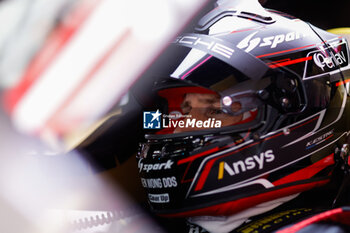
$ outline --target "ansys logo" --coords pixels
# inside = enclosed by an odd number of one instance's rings
[[[235,161],[231,165],[225,162],[220,162],[219,166],[218,179],[219,180],[223,179],[224,175],[225,172],[232,176],[236,175],[240,173],[243,173],[249,170],[254,170],[258,169],[260,170],[264,168],[265,163],[269,163],[273,161],[274,161],[275,158],[273,150],[268,150],[266,151],[259,154],[261,155],[255,155],[248,157],[244,160]]]
[[[158,109],[157,111],[147,112],[147,111],[143,113],[143,128],[146,129],[160,129],[161,127],[161,114]]]

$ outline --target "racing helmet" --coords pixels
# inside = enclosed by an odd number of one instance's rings
[[[278,11],[263,8],[258,1],[218,1],[216,8],[205,15],[191,32],[182,34],[174,40],[149,73],[155,79],[153,87],[154,98],[143,113],[143,125],[146,132],[145,139],[140,145],[137,157],[141,182],[147,193],[150,206],[156,214],[169,217],[183,217],[205,215],[230,215],[264,202],[305,191],[328,183],[336,164],[337,157],[336,148],[345,143],[348,135],[348,109],[349,54],[347,41],[342,37],[329,33],[299,19]]]

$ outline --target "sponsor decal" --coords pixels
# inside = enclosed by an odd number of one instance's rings
[[[172,166],[174,162],[171,160],[166,161],[168,162],[160,163],[148,164],[142,163],[142,159],[140,159],[138,164],[139,172],[144,171],[148,173],[150,171],[166,170],[171,169]]]
[[[327,72],[335,71],[340,67],[346,67],[348,64],[348,59],[349,61],[347,50],[348,52],[347,44],[344,42],[336,42],[334,43],[330,43],[329,46],[321,46],[316,50],[312,51],[307,54],[307,57],[312,57],[312,60],[306,61],[306,65],[304,70],[303,79],[310,79],[319,75],[321,75]],[[334,54],[333,56],[325,51],[329,48],[333,48]]]
[[[234,52],[234,49],[231,48],[223,44],[211,39],[210,37],[201,37],[194,35],[185,35],[177,37],[173,43],[177,44],[186,45],[190,45],[199,46],[204,49],[211,51],[228,59],[230,59]]]
[[[323,68],[328,67],[329,69],[336,68],[337,68],[337,64],[341,65],[347,62],[346,59],[345,55],[343,51],[339,51],[341,52],[334,54],[334,58],[333,56],[328,56],[325,54],[320,52],[316,53],[313,55],[313,59],[314,63],[324,71],[325,69]]]
[[[297,209],[292,209],[270,214],[261,218],[257,218],[257,219],[246,224],[235,230],[235,232],[240,233],[251,233],[266,232],[270,232],[278,226],[281,227],[281,226],[285,226],[291,222],[297,220],[301,218],[309,215],[315,213],[313,209],[307,208],[301,208]]]
[[[250,34],[241,41],[238,43],[237,47],[241,49],[245,49],[246,53],[251,51],[257,47],[266,47],[275,48],[280,44],[291,41],[297,40],[301,38],[306,37],[306,34],[303,34],[299,32],[293,31],[288,33],[276,35],[275,36],[263,37],[264,38],[258,37],[253,37],[259,32],[257,31]]]
[[[316,146],[333,137],[334,135],[334,129],[332,129],[332,130],[316,138],[311,141],[307,142],[306,147],[306,149],[310,149],[314,147],[315,146]]]
[[[223,178],[225,173],[230,174],[228,175],[233,176],[239,174],[239,173],[243,173],[249,170],[258,169],[260,170],[264,168],[264,163],[268,163],[274,161],[275,157],[273,151],[274,150],[268,150],[266,151],[259,154],[261,155],[255,155],[248,157],[244,160],[242,160],[236,161],[231,164],[229,164],[223,161],[219,163],[218,180],[224,179]]]
[[[178,184],[175,176],[171,176],[173,177],[155,178],[151,178],[145,179],[147,178],[141,178],[141,182],[143,187],[146,188],[152,188],[150,189],[159,188],[170,188],[177,187]]]
[[[161,122],[160,118],[161,114],[158,109],[156,112],[151,112],[147,111],[143,112],[143,128],[146,129],[160,129],[161,127]]]
[[[169,195],[168,193],[165,193],[161,194],[148,194],[149,201],[153,203],[169,203],[170,201]]]

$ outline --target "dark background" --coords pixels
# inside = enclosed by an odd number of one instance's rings
[[[308,22],[314,25],[323,29],[327,29],[341,27],[350,27],[350,0],[259,0],[265,8],[273,9],[284,12]],[[193,18],[195,22],[202,17],[201,16],[213,9],[217,0],[211,0],[202,10],[197,17]]]
[[[274,9],[281,11],[289,14],[311,23],[323,29],[328,29],[338,27],[350,27],[350,0],[285,0],[267,0],[263,7]]]

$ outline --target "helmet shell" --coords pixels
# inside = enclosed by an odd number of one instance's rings
[[[282,70],[286,76],[275,76],[272,80],[273,85],[267,88],[269,95],[267,106],[260,114],[261,127],[236,134],[224,134],[190,135],[180,138],[168,137],[148,137],[148,141],[142,144],[138,157],[139,170],[142,184],[147,191],[150,205],[155,212],[163,216],[180,217],[203,215],[228,215],[270,200],[302,192],[329,182],[337,158],[336,149],[347,140],[349,128],[348,108],[349,52],[346,39],[319,29],[301,20],[277,11],[260,9],[258,13],[240,10],[226,5],[221,5],[201,19],[194,35],[204,34],[234,46],[234,50],[248,54],[268,67],[268,76]],[[190,43],[195,44],[193,35],[192,42],[181,37],[177,41],[187,42],[186,47]],[[246,69],[254,69],[254,64],[246,64]],[[286,101],[295,103],[286,106]],[[208,48],[209,43],[201,43]]]

